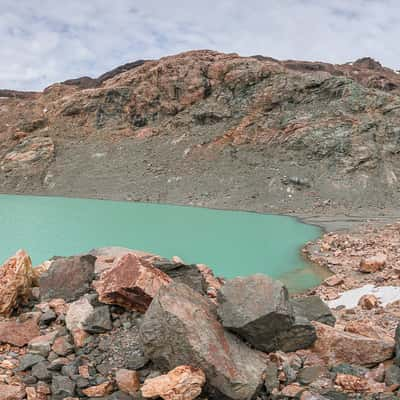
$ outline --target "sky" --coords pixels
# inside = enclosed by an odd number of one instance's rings
[[[139,59],[154,59],[192,49],[209,49],[249,56],[259,54],[280,59],[296,59],[344,63],[366,56],[374,57],[384,65],[396,70],[400,69],[400,0],[171,0],[0,0],[0,88],[23,90],[41,90],[52,83],[82,76],[96,77],[119,65]]]

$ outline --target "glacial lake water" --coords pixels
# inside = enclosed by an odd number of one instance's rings
[[[292,292],[299,291],[314,286],[327,276],[326,271],[309,264],[301,257],[300,249],[307,241],[316,239],[322,232],[318,227],[304,224],[290,217],[235,211],[224,211],[201,208],[152,204],[68,198],[0,195],[0,264],[22,247],[29,252],[34,266],[56,255],[63,256],[77,254],[97,247],[120,246],[154,253],[169,258],[177,254],[187,263],[201,263],[209,265],[217,275],[229,278],[261,273],[283,280]]]

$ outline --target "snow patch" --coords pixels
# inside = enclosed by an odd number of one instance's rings
[[[347,291],[342,293],[339,298],[326,302],[330,308],[335,308],[339,306],[343,306],[346,308],[353,308],[357,306],[360,299],[363,295],[371,294],[377,297],[380,301],[382,306],[385,306],[400,299],[400,287],[396,286],[390,286],[376,287],[372,284],[368,284],[359,288],[353,289]]]

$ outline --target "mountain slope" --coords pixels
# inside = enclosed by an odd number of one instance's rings
[[[96,79],[81,78],[50,86],[41,93],[0,92],[0,191],[4,193],[23,193],[76,196],[192,204],[214,207],[286,212],[316,212],[395,207],[399,199],[398,180],[400,173],[400,75],[368,57],[346,65],[276,60],[262,56],[246,57],[209,51],[192,51],[154,61],[141,61],[124,66]]]

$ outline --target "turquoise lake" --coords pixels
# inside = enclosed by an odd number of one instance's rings
[[[308,241],[316,239],[322,233],[318,227],[304,224],[290,217],[235,211],[224,211],[192,207],[68,198],[0,195],[0,264],[22,247],[30,254],[34,265],[57,255],[63,256],[77,254],[97,247],[119,246],[151,252],[169,258],[178,254],[185,262],[208,264],[216,274],[227,278],[262,273],[283,280],[292,291],[298,291],[314,286],[327,276],[327,272],[306,262],[301,256],[300,249]]]

